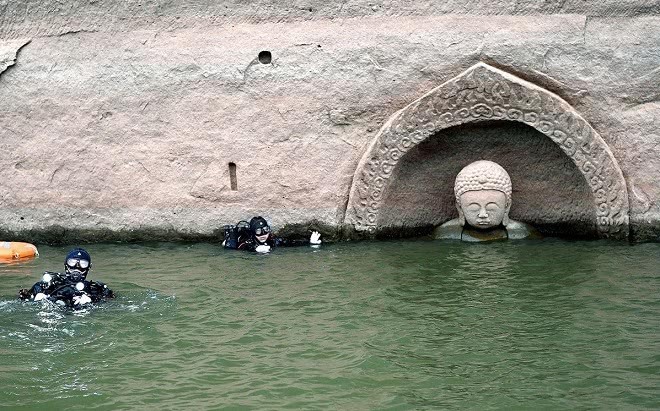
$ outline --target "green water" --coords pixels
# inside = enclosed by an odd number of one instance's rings
[[[268,256],[221,250],[216,244],[89,245],[94,265],[90,278],[105,281],[118,293],[118,299],[86,311],[74,313],[39,303],[23,303],[13,300],[17,289],[31,286],[45,270],[60,270],[67,248],[40,247],[41,258],[27,263],[0,266],[0,407],[15,409],[173,410],[190,409],[339,409],[353,410],[462,409],[660,409],[660,244],[630,245],[606,242],[569,242],[554,240],[484,244],[419,241],[346,243],[313,248],[278,249]]]

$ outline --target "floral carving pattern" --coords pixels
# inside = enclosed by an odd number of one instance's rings
[[[393,171],[403,156],[412,148],[440,130],[463,124],[491,120],[505,120],[521,122],[533,127],[550,138],[571,158],[588,183],[592,191],[597,218],[596,225],[600,237],[626,239],[629,233],[629,206],[626,185],[623,175],[608,146],[593,128],[566,102],[556,95],[531,83],[483,63],[478,63],[458,76],[441,85],[393,115],[381,129],[359,164],[352,185],[346,219],[359,231],[375,232],[378,227],[379,211]]]

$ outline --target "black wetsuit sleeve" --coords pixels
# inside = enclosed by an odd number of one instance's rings
[[[289,239],[280,237],[276,237],[275,236],[274,241],[275,246],[282,247],[287,247],[302,246],[309,245],[309,240],[307,239]]]
[[[101,300],[109,298],[114,298],[115,296],[114,292],[104,283],[99,281],[90,281],[85,283],[85,287],[84,291],[89,295],[93,302],[101,301]]]
[[[30,289],[20,289],[18,295],[20,300],[30,300],[34,298],[38,293],[43,293],[46,289],[47,284],[42,281],[39,281],[33,285]]]
[[[298,246],[302,246],[309,245],[309,240],[305,239],[290,239],[272,236],[264,243],[272,248],[281,246],[284,247]],[[255,252],[259,244],[252,238],[242,239],[244,238],[239,237],[236,248],[237,249],[246,251]],[[228,247],[225,245],[226,249]]]
[[[52,293],[55,289],[62,285],[65,281],[65,277],[61,274],[56,272],[51,272],[47,271],[43,274],[49,274],[52,278],[50,282],[40,281],[36,283],[29,289],[23,289],[19,290],[19,298],[22,300],[29,300],[33,299],[37,294],[42,293],[48,295]]]
[[[242,250],[253,252],[256,251],[256,247],[257,247],[256,243],[253,241],[248,241],[243,241],[239,243],[237,249]]]

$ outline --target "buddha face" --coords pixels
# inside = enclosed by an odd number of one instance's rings
[[[507,225],[508,221],[508,210],[505,193],[497,190],[490,189],[486,190],[468,191],[461,195],[458,206],[460,218],[476,229],[487,229],[499,226],[501,224]]]

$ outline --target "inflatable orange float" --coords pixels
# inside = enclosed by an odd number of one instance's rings
[[[22,259],[32,258],[38,256],[38,252],[36,247],[32,244],[23,242],[0,242],[0,262],[10,262]]]

